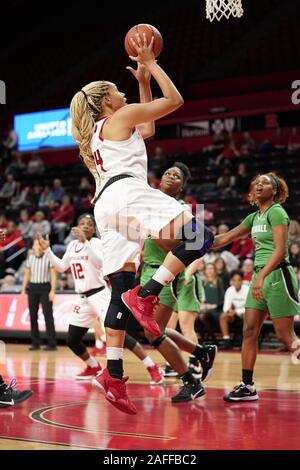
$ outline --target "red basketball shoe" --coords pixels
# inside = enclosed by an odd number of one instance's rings
[[[99,375],[93,379],[92,384],[98,388],[100,388],[105,395],[105,398],[114,406],[119,410],[125,413],[132,414],[136,414],[137,412],[135,405],[131,402],[127,394],[126,383],[129,377],[125,377],[122,379],[118,379],[110,376],[109,372],[106,367]]]
[[[152,366],[147,368],[151,378],[150,383],[150,384],[155,385],[162,384],[164,380],[163,372],[162,371],[158,365],[159,364],[156,364]]]
[[[154,317],[154,310],[156,305],[159,301],[159,296],[150,295],[144,298],[140,297],[138,293],[142,287],[139,285],[123,293],[121,297],[123,302],[132,313],[133,315],[143,328],[156,337],[161,336],[161,332],[159,327]]]
[[[76,380],[89,380],[91,379],[99,373],[102,369],[101,365],[99,363],[97,367],[93,367],[87,366],[85,370],[76,376]]]
[[[101,348],[93,347],[90,353],[90,355],[95,356],[101,355],[105,355],[106,353],[106,343],[103,342],[103,346]]]

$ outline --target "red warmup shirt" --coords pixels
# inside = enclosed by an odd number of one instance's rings
[[[74,214],[74,207],[71,205],[67,206],[58,208],[56,211],[53,216],[53,221],[58,222],[63,222],[68,224],[72,222]]]
[[[244,273],[243,277],[243,281],[245,282],[249,282],[250,283],[254,274],[254,271],[253,271],[249,273]]]
[[[234,242],[230,251],[232,254],[236,255],[241,258],[243,258],[251,254],[254,248],[254,246],[253,242],[251,238],[247,238],[246,240],[237,240]]]
[[[15,231],[11,233],[6,235],[6,239],[4,242],[0,242],[0,246],[3,247],[7,246],[8,245],[15,240],[22,236],[21,232],[19,230],[15,230]],[[23,248],[25,245],[25,243],[23,239],[21,239],[21,240],[12,246],[11,248]]]

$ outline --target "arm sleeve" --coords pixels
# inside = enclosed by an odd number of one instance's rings
[[[102,268],[103,260],[102,249],[102,245],[100,240],[96,238],[94,239],[93,240],[93,247],[90,241],[86,240],[85,244],[87,248],[90,259],[94,266],[99,267],[97,268]]]
[[[223,312],[229,312],[231,305],[232,301],[232,297],[231,293],[232,291],[230,287],[226,290],[225,295],[223,307]]]
[[[62,259],[59,258],[51,251],[50,246],[45,252],[48,259],[53,267],[59,272],[63,272],[67,270],[70,266],[69,260],[68,257],[68,251],[65,253]]]
[[[250,231],[252,228],[252,227],[255,215],[256,215],[256,211],[255,213],[252,213],[247,216],[242,222],[242,224],[248,228]]]
[[[283,208],[279,207],[275,207],[269,212],[268,217],[269,221],[272,228],[277,225],[289,225],[289,218],[287,214]]]

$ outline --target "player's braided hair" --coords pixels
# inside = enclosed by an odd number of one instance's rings
[[[83,87],[83,89],[76,93],[71,101],[70,110],[72,122],[72,135],[74,139],[78,144],[80,149],[80,154],[85,164],[94,177],[96,184],[96,193],[98,192],[98,188],[100,183],[100,179],[92,153],[91,146],[91,140],[93,135],[95,123],[100,119],[103,114],[102,105],[102,98],[108,94],[109,87],[110,83],[105,81],[94,81]]]
[[[288,197],[289,195],[289,190],[286,181],[275,173],[274,172],[270,172],[265,174],[267,176],[271,179],[272,183],[274,189],[276,189],[276,193],[274,196],[274,202],[280,204],[284,203]],[[257,205],[257,200],[255,196],[254,187],[255,182],[257,181],[258,177],[262,176],[263,175],[258,175],[252,180],[251,184],[251,188],[249,196],[249,201],[251,205]]]

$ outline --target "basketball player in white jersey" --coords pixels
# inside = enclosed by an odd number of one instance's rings
[[[154,121],[173,112],[183,104],[183,99],[171,80],[158,64],[153,53],[153,37],[149,45],[146,36],[137,35],[136,40],[131,42],[136,51],[136,57],[130,58],[138,64],[137,70],[128,67],[138,81],[141,103],[127,105],[125,96],[113,83],[106,81],[92,82],[76,93],[71,102],[72,134],[79,145],[81,157],[96,180],[95,215],[103,246],[103,274],[108,276],[112,287],[112,296],[105,322],[107,342],[107,368],[95,380],[105,393],[105,398],[120,410],[132,414],[137,412],[135,406],[129,399],[123,374],[123,346],[128,317],[131,311],[142,326],[154,336],[160,336],[161,332],[154,318],[154,309],[161,289],[189,264],[205,254],[213,243],[213,234],[196,220],[179,202],[158,190],[151,188],[147,183],[147,156],[144,139],[153,135],[155,130]],[[143,287],[137,286],[133,288],[136,269],[139,262],[141,242],[148,235],[159,238],[174,239],[174,247],[167,255],[163,264],[149,281]],[[150,82],[151,76],[155,79],[161,90],[163,97],[152,101]]]
[[[103,325],[111,297],[111,292],[103,278],[102,269],[102,245],[100,239],[95,237],[96,225],[93,215],[84,214],[79,217],[77,227],[73,227],[73,232],[77,239],[70,242],[62,259],[58,258],[51,250],[49,240],[45,240],[38,234],[39,242],[55,269],[59,272],[63,272],[70,268],[74,280],[75,290],[78,295],[78,301],[75,305],[71,316],[67,339],[67,344],[72,351],[87,364],[85,370],[76,376],[76,380],[88,380],[95,376],[101,371],[101,367],[93,355],[88,352],[86,346],[81,342],[88,329],[94,326],[96,317]],[[150,384],[159,384],[163,382],[163,375],[160,369],[145,352],[141,345],[130,335],[126,334],[125,345],[130,350],[142,361],[150,376]]]

